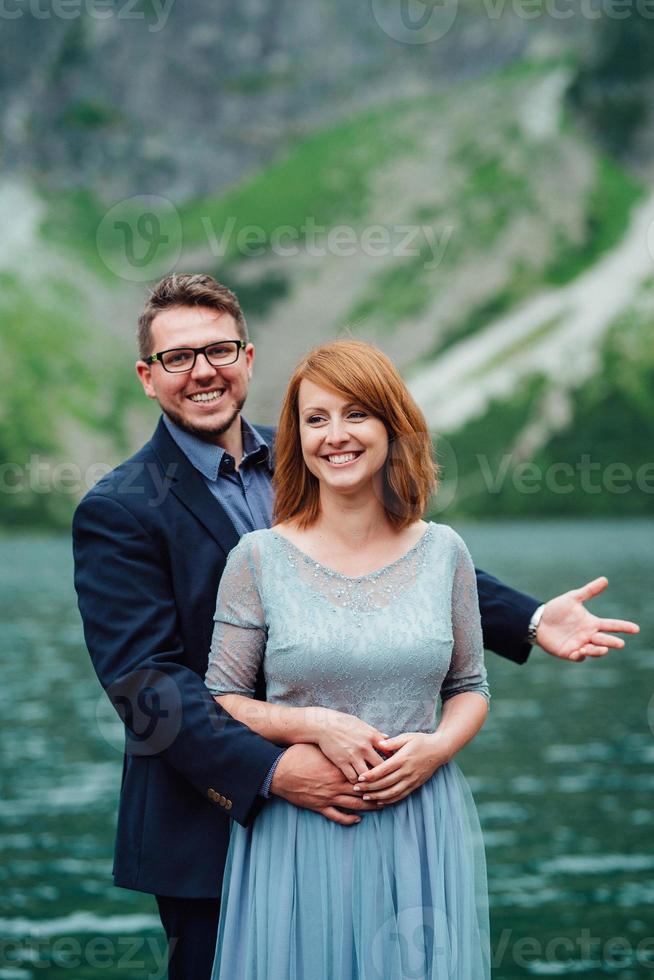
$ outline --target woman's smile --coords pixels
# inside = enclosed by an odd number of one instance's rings
[[[365,450],[359,450],[357,451],[349,451],[345,453],[335,453],[322,456],[321,458],[328,462],[330,465],[341,468],[349,465],[357,461],[361,456]]]

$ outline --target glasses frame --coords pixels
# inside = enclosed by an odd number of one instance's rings
[[[190,347],[172,348],[154,353],[144,359],[146,364],[151,365],[158,362],[166,372],[174,374],[188,373],[194,369],[199,354],[203,354],[208,363],[211,367],[218,368],[230,365],[237,362],[240,355],[241,350],[245,350],[247,342],[241,339],[226,339],[212,342],[202,347],[194,348]],[[162,358],[166,353],[170,353],[176,351],[191,351],[194,356],[192,365],[188,368],[181,370],[171,370],[164,365]],[[234,360],[221,363],[220,365],[213,365],[206,354],[207,349],[225,343],[232,343],[237,345]]]

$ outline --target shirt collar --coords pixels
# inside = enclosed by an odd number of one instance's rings
[[[195,435],[184,430],[163,413],[163,420],[170,435],[195,468],[208,480],[215,481],[218,477],[225,453],[223,448],[206,442]],[[272,472],[272,462],[268,445],[259,434],[242,416],[241,427],[244,453],[241,465],[253,465],[265,462],[268,470]]]

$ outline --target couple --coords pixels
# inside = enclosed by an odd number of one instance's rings
[[[604,579],[541,604],[472,568],[465,546],[450,529],[420,520],[434,477],[424,421],[390,362],[373,348],[347,341],[324,346],[299,365],[286,395],[273,468],[273,430],[249,425],[241,416],[255,355],[236,296],[206,275],[172,275],[156,286],[139,321],[139,378],[164,413],[151,442],[92,489],[76,510],[74,525],[75,579],[88,647],[98,676],[127,727],[114,871],[116,885],[154,893],[170,946],[170,978],[249,977],[318,980],[334,977],[399,977],[419,968],[424,976],[475,978],[489,975],[484,873],[474,807],[451,756],[480,729],[487,708],[479,613],[485,646],[521,664],[534,642],[561,659],[582,659],[624,645],[612,632],[637,632],[635,624],[593,617],[582,603],[605,587]],[[433,714],[439,692],[445,704],[436,734]],[[273,469],[276,493],[274,530],[271,526]]]

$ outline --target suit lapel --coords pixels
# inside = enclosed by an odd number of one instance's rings
[[[192,465],[188,459],[169,434],[164,423],[161,419],[150,443],[162,467],[166,482],[170,490],[180,501],[202,524],[227,555],[235,547],[239,540],[239,535],[225,509],[209,490],[202,476]]]

